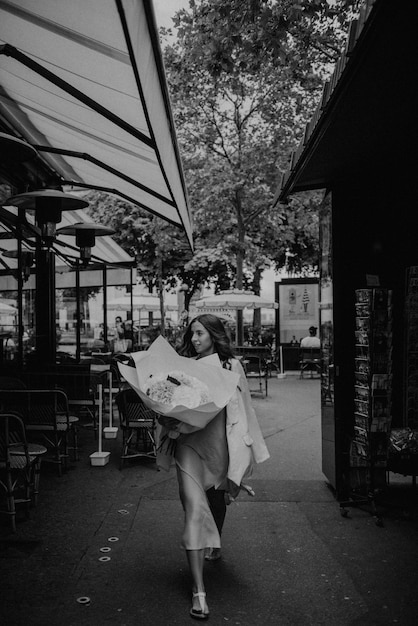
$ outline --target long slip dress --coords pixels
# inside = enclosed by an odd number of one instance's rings
[[[175,456],[180,497],[185,515],[185,521],[182,539],[182,547],[188,550],[197,550],[209,547],[220,548],[220,536],[207,500],[206,490],[212,487],[219,488],[225,488],[228,468],[228,449],[226,435],[226,409],[223,409],[205,428],[190,434],[182,434],[177,440]]]

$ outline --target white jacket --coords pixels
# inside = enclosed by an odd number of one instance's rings
[[[241,485],[243,479],[251,475],[254,462],[261,463],[270,457],[254,410],[252,406],[250,393],[246,376],[239,360],[232,358],[231,369],[240,375],[239,387],[231,399],[227,406],[226,430],[229,455],[229,464],[227,478],[237,486]]]

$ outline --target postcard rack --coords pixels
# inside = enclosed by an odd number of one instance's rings
[[[340,511],[345,518],[348,514],[348,507],[356,507],[369,506],[377,525],[383,525],[377,510],[376,497],[385,486],[388,446],[391,423],[392,347],[392,290],[380,288],[356,289],[355,297],[356,316],[355,323],[354,428],[350,446],[349,498],[345,501],[340,502]]]

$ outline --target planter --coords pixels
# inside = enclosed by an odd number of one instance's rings
[[[116,439],[117,437],[118,431],[118,427],[105,427],[103,430],[104,435],[105,439]]]
[[[110,457],[110,452],[96,452],[90,455],[91,465],[94,466],[102,466],[106,465],[109,461]]]

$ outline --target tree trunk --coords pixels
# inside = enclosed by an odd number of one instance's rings
[[[245,227],[242,216],[240,201],[239,197],[237,197],[238,239],[238,247],[236,257],[236,289],[243,289],[243,272],[245,232]],[[244,333],[243,310],[237,310],[236,325],[236,345],[241,347],[244,343]]]
[[[165,317],[164,300],[163,277],[163,261],[162,254],[160,250],[158,250],[158,293],[160,304],[160,310],[161,320],[160,331],[162,336],[165,337],[166,333],[165,332]]]
[[[254,273],[253,284],[253,290],[256,295],[260,295],[260,286],[262,273],[263,269],[257,267]],[[253,328],[258,337],[261,332],[261,309],[254,309],[253,322]]]

